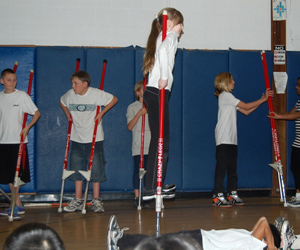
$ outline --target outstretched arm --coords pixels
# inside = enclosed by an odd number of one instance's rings
[[[261,217],[257,222],[253,228],[252,236],[260,240],[263,240],[261,239],[265,238],[265,243],[266,243],[268,247],[267,249],[270,250],[277,250],[277,248],[274,244],[274,240],[273,235],[268,222],[266,218],[265,217]]]
[[[269,96],[273,96],[273,91],[269,89],[267,90],[266,90],[265,94],[263,94],[261,98],[253,102],[247,103],[245,103],[241,101],[236,106],[240,108],[237,110],[246,115],[248,115],[254,111],[256,109],[263,103],[267,101]]]
[[[300,118],[300,112],[296,112],[296,107],[294,107],[291,111],[283,113],[279,113],[273,112],[267,117],[272,118],[280,120],[295,120]]]

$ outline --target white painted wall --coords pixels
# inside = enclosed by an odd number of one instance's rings
[[[185,32],[178,47],[189,49],[226,49],[230,47],[234,49],[257,50],[271,50],[271,23],[270,18],[271,0],[0,0],[0,23],[1,27],[0,38],[0,45],[36,45],[59,46],[88,46],[111,47],[123,47],[133,45],[145,47],[151,23],[157,13],[164,7],[169,6],[179,9],[185,17]],[[299,27],[300,21],[300,0],[287,0],[287,50],[294,51],[300,51],[300,31]]]

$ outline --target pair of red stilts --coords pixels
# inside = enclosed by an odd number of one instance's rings
[[[84,196],[84,201],[83,205],[82,214],[86,214],[86,207],[88,191],[90,180],[94,153],[98,124],[99,124],[98,119],[95,122],[92,141],[88,170],[86,171],[79,171],[85,178],[87,182],[86,185]],[[67,170],[69,151],[71,133],[72,125],[73,121],[71,115],[68,128],[68,132],[66,149],[65,154],[63,171],[62,178],[62,185],[61,190],[60,201],[59,205],[58,212],[62,212],[62,203],[64,188],[65,179],[75,172],[76,171],[73,171]],[[102,76],[101,77],[100,90],[103,90],[105,74],[107,62],[107,60],[103,60]],[[77,72],[79,69],[80,59],[77,59],[76,70]],[[96,116],[99,114],[100,110],[100,106],[98,104],[96,112]]]

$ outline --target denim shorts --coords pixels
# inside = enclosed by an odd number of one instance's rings
[[[90,157],[91,147],[92,143],[80,143],[72,141],[71,146],[70,159],[69,166],[69,170],[75,170],[76,172],[69,177],[69,180],[74,181],[82,181],[86,179],[78,171],[80,170],[87,171],[89,163]],[[105,173],[105,163],[103,149],[103,143],[104,142],[100,141],[95,143],[95,147],[94,152],[92,168],[91,173],[91,177],[90,182],[103,182],[107,180]]]

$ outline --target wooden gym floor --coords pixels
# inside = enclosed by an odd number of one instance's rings
[[[134,234],[140,234],[153,235],[156,231],[156,214],[153,201],[152,202],[152,208],[146,208],[139,211],[133,207],[133,201],[124,200],[122,201],[105,201],[104,205],[106,212],[97,214],[91,211],[89,206],[85,216],[81,212],[69,213],[58,213],[57,207],[45,206],[34,206],[26,207],[26,214],[22,216],[22,221],[17,221],[9,222],[7,217],[0,216],[0,249],[2,249],[4,241],[12,231],[21,225],[30,222],[37,222],[44,223],[56,230],[63,240],[67,250],[85,249],[94,250],[103,250],[107,249],[106,243],[107,229],[109,219],[111,215],[116,215],[120,227],[128,227],[131,229],[125,233]],[[211,203],[211,199],[186,199],[164,200],[165,209],[161,212],[160,223],[161,233],[176,232],[182,230],[207,229],[241,228],[251,230],[257,219],[262,216],[266,216],[269,222],[273,223],[278,216],[283,216],[289,220],[295,231],[295,234],[300,234],[300,208],[296,208],[284,207],[278,198],[249,198],[245,197],[246,206],[235,206],[231,208],[220,208],[212,207]]]

